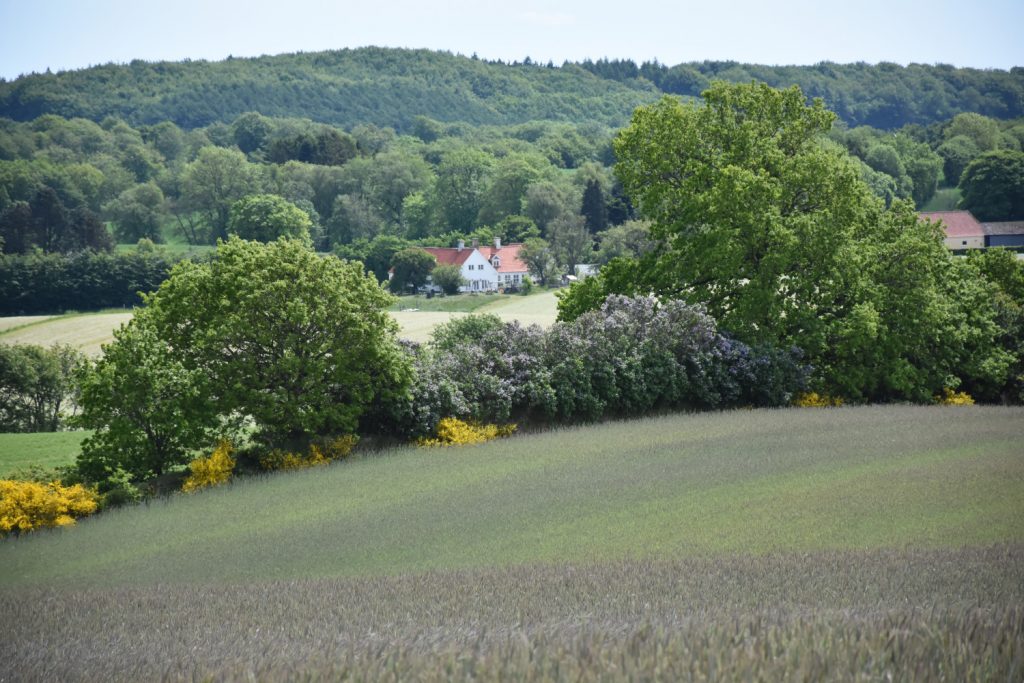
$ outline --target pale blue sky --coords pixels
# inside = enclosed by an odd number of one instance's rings
[[[535,61],[617,57],[640,61],[655,58],[666,64],[708,59],[774,64],[812,64],[819,61],[914,62],[1003,69],[1024,65],[1024,0],[939,1],[873,0],[843,3],[808,0],[779,3],[751,0],[707,0],[703,2],[575,0],[543,2],[528,0],[494,3],[480,1],[374,0],[335,2],[308,0],[229,2],[190,0],[157,3],[144,0],[0,0],[0,76],[9,79],[34,71],[73,69],[110,62],[123,63],[135,58],[150,60],[210,59],[365,46],[422,47],[509,61],[529,56]]]

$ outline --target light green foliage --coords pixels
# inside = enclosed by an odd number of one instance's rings
[[[716,83],[705,95],[705,106],[685,105],[670,99],[637,111],[632,124],[616,139],[617,174],[652,223],[652,237],[665,240],[670,249],[660,262],[659,289],[663,294],[677,293],[706,304],[721,325],[749,342],[796,343],[816,357],[827,344],[827,321],[843,314],[841,307],[857,268],[850,258],[850,245],[859,229],[878,215],[879,209],[860,180],[858,169],[837,151],[817,144],[817,138],[828,130],[835,117],[818,102],[808,107],[799,89],[776,91],[762,85],[732,86]]]
[[[208,243],[226,237],[232,203],[259,190],[262,183],[262,173],[260,167],[249,163],[240,151],[215,147],[205,147],[200,150],[197,159],[186,166],[183,172],[181,183],[181,208],[189,212],[196,212],[202,216],[204,231],[192,230],[187,233],[190,243]]]
[[[230,234],[237,235],[243,239],[261,242],[270,242],[283,236],[309,243],[312,223],[308,214],[290,202],[277,195],[250,195],[235,202],[231,207],[228,228]]]
[[[962,135],[971,140],[980,152],[993,150],[998,146],[1000,138],[1000,129],[997,121],[981,114],[970,112],[956,114],[944,129],[943,136],[947,141]]]
[[[200,368],[185,366],[166,340],[161,338],[145,311],[140,311],[133,319],[114,332],[114,341],[104,347],[104,353],[94,366],[84,368],[79,379],[82,411],[79,422],[96,431],[83,442],[77,465],[81,474],[91,481],[101,482],[119,470],[127,471],[136,482],[165,472],[171,467],[188,463],[192,450],[207,444],[216,425],[215,394],[210,392],[208,378]]]
[[[835,117],[818,102],[808,107],[799,89],[777,91],[762,85],[731,86],[718,83],[705,93],[705,107],[687,106],[670,99],[637,111],[632,124],[616,138],[617,174],[652,222],[652,236],[665,241],[667,249],[644,259],[632,269],[607,268],[601,285],[590,283],[578,290],[591,306],[597,294],[642,289],[703,303],[724,328],[751,345],[763,342],[800,347],[815,370],[815,389],[854,400],[925,399],[968,378],[998,384],[1012,359],[994,345],[994,311],[982,285],[951,260],[936,229],[918,225],[912,206],[896,200],[887,211],[868,191],[856,166],[838,148],[820,141]],[[559,307],[576,314],[584,307],[571,290]]]
[[[444,293],[450,295],[458,293],[460,287],[467,284],[461,273],[461,269],[456,265],[452,264],[450,265],[437,265],[430,273],[432,283],[441,288]]]
[[[347,263],[332,257],[319,257],[301,242],[285,238],[265,245],[233,237],[218,247],[216,260],[209,263],[182,262],[156,293],[146,298],[147,308],[140,313],[183,366],[204,376],[204,391],[215,403],[218,414],[225,417],[235,414],[251,416],[265,439],[300,439],[324,433],[355,432],[360,414],[374,398],[403,390],[408,381],[408,366],[395,341],[397,326],[385,310],[393,299],[356,263]]]

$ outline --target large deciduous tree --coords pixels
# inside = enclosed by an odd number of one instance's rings
[[[982,154],[967,165],[961,177],[959,186],[962,192],[961,207],[970,210],[979,220],[988,221],[1024,220],[1024,152],[1008,150],[998,150]]]
[[[397,252],[392,256],[393,275],[390,284],[392,291],[400,293],[407,292],[411,289],[414,291],[424,284],[437,263],[436,258],[428,252],[419,247],[410,247]]]
[[[397,325],[384,310],[393,299],[356,263],[317,255],[303,242],[285,238],[265,245],[232,237],[218,246],[216,259],[206,263],[181,262],[158,291],[150,295],[129,326],[120,331],[95,368],[83,382],[82,402],[85,424],[98,430],[85,449],[83,464],[94,478],[119,466],[140,479],[187,460],[191,450],[208,444],[214,430],[251,420],[257,437],[265,443],[286,447],[304,444],[315,437],[356,432],[361,416],[371,403],[403,395],[410,381],[409,362],[396,341]]]
[[[248,162],[243,154],[235,150],[212,147],[203,147],[197,159],[186,166],[182,177],[182,213],[196,212],[200,215],[207,231],[206,242],[226,238],[232,204],[243,197],[259,192],[262,185],[260,168]],[[198,239],[200,235],[190,235],[190,239]]]
[[[919,222],[909,202],[897,201],[887,210],[862,181],[859,169],[842,150],[822,139],[836,117],[817,100],[809,106],[798,88],[779,91],[760,84],[736,85],[717,83],[704,93],[704,105],[686,105],[669,98],[635,112],[631,125],[616,138],[617,175],[652,224],[651,235],[662,246],[638,260],[614,259],[599,280],[576,286],[559,303],[564,318],[594,307],[609,293],[651,292],[703,304],[724,328],[748,344],[799,345],[814,368],[813,386],[856,400],[925,399],[970,377],[985,385],[1000,385],[1013,358],[994,344],[994,312],[982,285],[972,285],[971,278],[942,247],[940,230]]]
[[[373,278],[365,276],[359,264],[319,257],[302,242],[285,238],[265,245],[232,238],[218,247],[216,260],[202,265],[183,261],[159,290],[147,299],[148,316],[160,337],[178,352],[185,367],[203,370],[221,414],[238,413],[252,417],[266,438],[295,440],[325,434],[354,432],[365,406],[381,395],[402,390],[408,381],[408,366],[396,343],[397,325],[385,310],[392,300]]]
[[[228,228],[228,232],[244,239],[268,243],[281,237],[291,237],[305,242],[309,242],[312,222],[307,213],[282,197],[275,195],[251,195],[235,202],[231,207]]]

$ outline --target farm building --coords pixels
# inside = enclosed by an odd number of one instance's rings
[[[457,247],[451,248],[427,247],[423,249],[435,257],[438,265],[458,265],[462,276],[468,283],[459,289],[465,292],[494,291],[498,289],[498,273],[491,263],[475,245],[467,248],[461,239]]]
[[[944,226],[946,236],[944,243],[950,250],[957,251],[972,249],[983,249],[986,245],[986,233],[981,223],[968,211],[942,211],[938,212],[924,212],[918,214],[921,219],[925,219],[935,222],[941,222]]]
[[[982,224],[985,235],[985,247],[1024,247],[1024,221],[1012,221],[1010,222],[991,222]]]

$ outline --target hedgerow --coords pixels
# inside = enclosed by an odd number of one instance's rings
[[[588,421],[615,415],[636,415],[664,409],[714,409],[739,406],[779,406],[789,404],[795,394],[805,388],[809,369],[801,363],[800,350],[749,346],[723,335],[705,310],[679,301],[660,301],[652,297],[609,296],[600,310],[586,313],[571,322],[557,323],[549,329],[504,322],[495,316],[469,316],[439,326],[430,344],[409,347],[416,375],[409,396],[384,408],[391,420],[375,415],[375,422],[414,437],[430,436],[444,417],[483,423],[523,422],[536,423]]]

